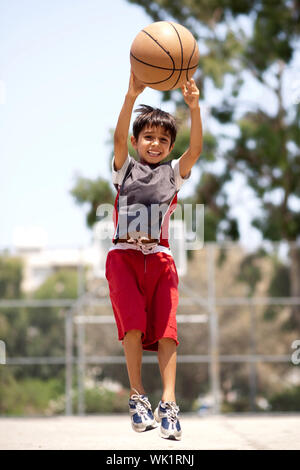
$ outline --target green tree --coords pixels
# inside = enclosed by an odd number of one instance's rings
[[[0,299],[17,299],[21,298],[21,287],[23,267],[22,260],[17,257],[12,257],[8,255],[0,256]]]
[[[18,357],[26,355],[26,333],[28,326],[28,317],[25,307],[17,307],[0,307],[0,339],[5,342],[7,357]],[[21,259],[7,254],[0,255],[0,300],[18,300],[22,298],[22,282],[23,264]],[[17,386],[16,377],[20,374],[22,369],[20,366],[12,367],[3,364],[0,368],[0,413],[6,412],[10,407],[12,401],[10,391]]]
[[[35,308],[19,307],[2,307],[0,311],[0,339],[5,342],[7,357],[13,358],[17,357],[64,356],[65,348],[65,334],[64,313],[61,309],[52,307]],[[50,400],[56,398],[64,392],[64,366],[58,365],[44,365],[10,366],[0,366],[0,414],[26,414],[43,413],[48,406]],[[36,299],[72,299],[77,297],[77,272],[69,270],[61,270],[50,276],[37,290],[32,296]],[[0,257],[0,300],[16,300],[24,298],[22,291],[22,280],[23,262],[18,258],[5,255]]]
[[[65,333],[64,312],[61,308],[55,307],[42,307],[32,309],[28,308],[28,320],[30,327],[27,331],[27,345],[26,352],[28,356],[37,357],[48,357],[52,356],[59,357],[64,355],[65,349]],[[73,270],[61,269],[48,277],[45,281],[34,293],[34,298],[39,300],[48,299],[76,299],[78,294],[78,279],[77,272]],[[49,365],[44,365],[40,367],[28,366],[28,374],[34,377],[50,378],[61,371],[61,366]]]
[[[17,307],[2,307],[0,311],[0,339],[6,342],[6,352],[8,356],[20,356],[25,353],[26,345],[26,340],[27,318],[25,308]],[[20,258],[4,254],[5,255],[0,256],[0,300],[17,300],[22,298],[22,282],[23,264]]]
[[[80,176],[78,176],[76,180],[75,184],[71,191],[71,195],[74,197],[75,201],[78,205],[82,205],[87,204],[88,210],[86,217],[86,225],[90,228],[92,228],[97,219],[96,214],[97,209],[100,204],[104,203],[108,203],[113,204],[114,200],[113,192],[108,181],[101,177],[99,177],[95,180],[94,180]]]

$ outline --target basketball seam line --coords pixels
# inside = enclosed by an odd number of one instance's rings
[[[169,51],[166,50],[159,42],[159,41],[154,38],[151,34],[144,30],[141,31],[143,32],[155,42],[170,58],[172,62],[173,66],[173,69],[168,69],[172,71],[170,75],[170,76],[163,80],[155,82],[144,82],[145,84],[152,85],[158,84],[166,81],[170,79],[174,73],[175,65],[175,63]],[[141,60],[140,62],[142,62]]]
[[[191,60],[196,48],[196,42],[194,39],[194,47],[188,63],[188,67],[186,73],[186,78],[188,82],[189,80],[188,73],[189,65],[191,61]]]
[[[176,33],[179,40],[180,45],[181,49],[181,65],[180,72],[176,81],[172,88],[175,88],[179,80],[182,73],[183,57],[183,47],[181,39],[179,34],[177,30],[173,24],[174,23],[169,22],[169,23],[174,29]]]
[[[175,69],[175,64],[174,60],[171,55],[169,51],[164,48],[159,42],[159,41],[154,38],[151,34],[144,30],[141,31],[143,32],[151,38],[158,46],[162,48],[165,53],[169,56],[172,61],[174,67]]]
[[[181,68],[183,69],[178,68],[170,69],[172,68],[163,67],[147,63],[148,62],[143,61],[135,56],[131,51],[130,54],[135,60],[136,60],[141,63],[150,67],[170,71],[170,70],[179,71],[187,71],[198,67],[198,63],[195,65],[191,66],[187,68]]]

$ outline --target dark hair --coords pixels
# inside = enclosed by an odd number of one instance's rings
[[[169,132],[171,140],[170,146],[175,142],[177,131],[177,127],[175,119],[172,115],[160,109],[151,107],[152,106],[142,104],[134,111],[139,113],[133,124],[133,134],[136,140],[137,140],[140,133],[144,127],[149,125],[155,127],[162,126],[165,131]]]

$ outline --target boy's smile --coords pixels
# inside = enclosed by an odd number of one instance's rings
[[[146,163],[153,164],[158,163],[167,157],[173,148],[173,144],[171,147],[171,138],[169,133],[161,126],[150,126],[144,128],[140,133],[137,140],[132,135],[131,140],[133,146],[137,152],[140,158],[141,163]]]

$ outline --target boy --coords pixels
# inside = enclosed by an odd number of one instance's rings
[[[138,109],[140,113],[133,125],[133,134],[131,142],[138,155],[139,162],[128,156],[127,140],[132,110],[137,97],[146,87],[131,73],[128,91],[120,113],[114,136],[114,156],[112,164],[113,182],[118,192],[115,205],[115,232],[113,241],[114,245],[109,251],[106,263],[106,276],[109,284],[110,296],[118,330],[119,340],[123,341],[130,386],[129,410],[133,429],[138,432],[155,428],[160,421],[160,437],[181,440],[181,429],[178,417],[179,408],[176,403],[175,392],[177,335],[176,312],[178,301],[178,278],[176,269],[168,243],[168,224],[171,213],[175,210],[178,192],[185,179],[189,177],[191,169],[199,157],[202,149],[202,128],[199,104],[199,91],[193,79],[182,86],[183,97],[190,110],[191,123],[190,146],[180,159],[161,163],[170,153],[174,146],[177,131],[175,119],[169,114],[157,109],[143,105]],[[163,394],[153,416],[152,409],[142,384],[141,376],[142,354],[143,349],[158,351],[158,360],[163,386]]]

